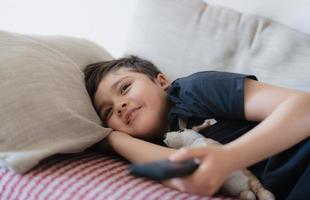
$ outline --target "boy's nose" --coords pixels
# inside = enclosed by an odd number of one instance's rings
[[[118,113],[120,117],[122,113],[122,111],[123,109],[127,107],[127,104],[125,103],[123,103],[118,110]]]

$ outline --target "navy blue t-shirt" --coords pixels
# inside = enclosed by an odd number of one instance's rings
[[[252,122],[245,120],[244,107],[244,81],[247,77],[257,81],[256,76],[224,72],[207,71],[196,73],[184,78],[179,78],[173,82],[168,90],[168,96],[173,105],[170,110],[168,118],[171,130],[179,130],[178,123],[178,116],[187,119],[189,127],[200,124],[206,119],[215,118],[218,122],[211,127],[200,132],[205,136],[213,139],[224,144],[229,142],[235,139],[255,126],[258,122]]]
[[[205,71],[196,73],[186,77],[175,80],[168,89],[168,97],[171,103],[171,107],[168,116],[171,131],[179,130],[178,123],[178,117],[187,119],[188,123],[188,128],[202,123],[205,119],[214,118],[218,121],[216,124],[200,132],[204,136],[215,140],[224,144],[232,141],[256,126],[259,123],[246,120],[244,110],[244,84],[246,78],[257,80],[255,76],[235,73],[211,71]],[[305,190],[307,186],[310,187],[310,169],[309,165],[310,147],[310,141],[306,140],[281,153],[254,165],[249,168],[263,182],[264,186],[274,192],[277,199],[283,199],[290,198],[295,199],[297,194],[302,199],[309,195],[309,191]],[[298,184],[301,185],[305,184],[305,186],[297,187]]]

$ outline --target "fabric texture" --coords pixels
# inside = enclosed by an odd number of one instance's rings
[[[90,42],[82,39],[59,36],[41,36],[25,35],[1,31],[0,36],[0,108],[0,166],[11,169],[19,173],[23,173],[35,166],[43,159],[51,155],[59,153],[73,153],[82,151],[105,137],[111,131],[100,126],[100,121],[92,105],[84,84],[84,77],[82,69],[88,64],[112,58],[105,50]]]
[[[203,0],[207,3],[212,5],[216,5],[233,9],[238,11],[242,13],[246,13],[265,17],[281,23],[286,25],[298,31],[308,34],[310,34],[310,24],[305,21],[310,18],[310,5],[309,1],[301,0],[296,0],[292,1],[288,0],[259,0],[261,1],[253,0],[236,0],[232,1],[226,0]]]
[[[166,187],[161,184],[151,180],[130,175],[127,168],[129,163],[117,157],[95,152],[86,151],[75,155],[59,155],[53,156],[45,160],[32,170],[27,173],[22,175],[0,168],[0,198],[5,199],[34,200],[40,199],[53,200],[121,200],[213,200],[231,200],[232,198],[219,196],[215,197],[203,197],[182,192]]]
[[[137,5],[136,12],[130,32],[126,53],[133,54],[152,61],[165,73],[173,80],[178,77],[186,76],[195,72],[210,70],[235,72],[255,75],[262,81],[286,87],[310,91],[310,36],[291,29],[281,24],[262,17],[244,14],[238,12],[233,10],[218,6],[210,5],[201,0],[139,0]]]
[[[256,126],[258,122],[252,122],[245,120],[244,111],[244,82],[246,78],[257,80],[255,76],[242,74],[224,72],[210,71],[202,71],[185,77],[179,78],[172,83],[168,90],[168,97],[172,104],[168,117],[171,131],[176,131],[180,129],[178,119],[182,118],[188,121],[188,128],[202,124],[207,119],[215,118],[217,123],[208,128],[201,131],[201,134],[208,138],[213,139],[223,144],[230,142],[246,132]]]

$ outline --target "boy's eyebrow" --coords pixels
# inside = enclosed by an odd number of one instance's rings
[[[124,77],[123,77],[118,80],[112,84],[111,89],[112,90],[114,90],[116,87],[120,82],[130,76],[126,76]]]

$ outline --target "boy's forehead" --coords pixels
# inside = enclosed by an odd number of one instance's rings
[[[121,68],[109,72],[103,77],[99,84],[99,87],[104,84],[104,85],[111,87],[111,86],[115,85],[115,83],[124,78],[135,77],[137,74],[137,72],[131,71],[127,69]],[[102,82],[103,84],[101,84]]]
[[[109,72],[102,78],[102,80],[106,79],[110,79],[108,80],[110,81],[121,78],[124,76],[126,76],[131,77],[129,76],[136,77],[138,75],[145,75],[145,76],[147,75],[131,70],[132,69],[120,68],[118,69],[116,69]]]
[[[131,70],[124,68],[120,67],[122,68],[114,69],[108,72],[105,76],[105,77],[114,76],[119,76],[129,74],[133,73],[132,72]]]

